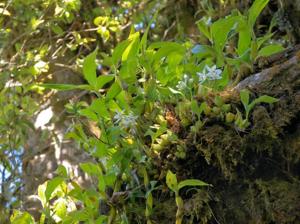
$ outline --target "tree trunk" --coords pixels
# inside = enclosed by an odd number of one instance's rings
[[[24,189],[22,193],[24,204],[23,206],[37,218],[40,214],[41,204],[33,195],[37,194],[38,186],[47,180],[53,178],[56,170],[59,165],[65,166],[70,176],[82,186],[87,187],[91,185],[91,180],[80,170],[79,165],[81,162],[91,161],[91,159],[85,151],[75,144],[73,140],[66,139],[65,136],[72,126],[72,119],[68,115],[65,108],[65,104],[72,100],[79,100],[82,96],[82,92],[76,91],[55,92],[51,91],[48,96],[44,96],[44,99],[40,99],[41,101],[46,100],[33,123],[35,124],[35,130],[30,130],[28,136],[27,143],[24,148],[23,163],[23,175]],[[82,83],[80,76],[69,69],[63,69],[55,67],[52,72],[53,77],[52,82],[57,83],[78,84]]]

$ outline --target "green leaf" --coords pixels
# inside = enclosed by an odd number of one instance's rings
[[[115,76],[113,75],[104,75],[97,77],[97,78],[95,87],[97,91],[100,89],[106,84],[112,81],[113,79],[114,81]]]
[[[204,17],[196,23],[198,28],[200,32],[204,34],[205,37],[211,41],[211,34],[209,28],[209,27],[206,23],[207,19],[208,18]]]
[[[224,71],[223,69],[222,77],[221,79],[217,81],[217,84],[219,88],[223,88],[227,86],[230,81],[230,71],[229,66],[225,66]]]
[[[153,197],[151,191],[148,191],[146,195],[146,205],[148,210],[152,210],[153,204]]]
[[[55,172],[59,175],[64,178],[67,178],[68,177],[68,173],[66,167],[62,165],[59,165]]]
[[[249,106],[249,110],[251,110],[256,104],[261,103],[266,103],[271,104],[279,101],[279,100],[270,96],[264,95],[262,96],[261,96],[253,101],[251,103]]]
[[[112,54],[112,61],[115,66],[117,66],[118,62],[121,60],[123,52],[124,52],[127,47],[130,43],[130,40],[126,39],[128,40],[125,40],[119,43],[114,50]]]
[[[14,212],[10,218],[11,224],[33,224],[35,223],[33,218],[30,214],[26,212],[22,212],[15,210],[14,211]]]
[[[68,215],[70,217],[75,221],[85,221],[89,220],[89,218],[93,216],[87,209],[85,209],[83,210],[70,212]]]
[[[273,45],[269,45],[261,49],[258,53],[257,58],[260,57],[266,57],[276,53],[278,53],[284,50],[284,46],[283,48],[282,45],[278,44],[271,44]]]
[[[140,42],[139,47],[142,51],[143,52],[145,52],[147,47],[147,39],[150,27],[152,23],[156,20],[159,10],[157,11],[156,12],[150,21],[144,33]]]
[[[211,28],[211,32],[213,43],[217,52],[220,54],[222,52],[227,40],[228,33],[235,27],[233,26],[239,22],[240,16],[228,16],[227,18],[221,19],[220,19],[212,24]]]
[[[171,93],[176,94],[178,94],[183,96],[185,95],[181,92],[174,89],[170,87],[167,88],[169,89]]]
[[[264,37],[257,38],[257,43],[259,49],[267,40],[271,39],[271,37],[275,34],[273,33],[269,33],[263,36]]]
[[[108,147],[106,144],[101,141],[97,141],[96,145],[96,149],[95,152],[92,153],[92,156],[96,158],[102,158],[108,156],[109,156],[109,152]],[[103,135],[100,136],[103,138]]]
[[[268,4],[269,0],[255,0],[255,1],[250,8],[248,12],[248,23],[250,27],[253,27],[255,23],[257,18],[265,7]]]
[[[200,180],[196,179],[186,179],[188,180],[181,181],[178,185],[178,190],[179,190],[184,187],[187,186],[211,186],[211,185]]]
[[[52,194],[55,190],[64,180],[64,178],[60,177],[56,177],[51,180],[50,179],[47,183],[47,186],[45,192],[46,201],[50,201],[49,200]]]
[[[246,111],[249,104],[249,98],[250,94],[248,90],[246,89],[242,90],[240,92],[240,97],[245,109]]]
[[[97,175],[97,176],[102,173],[101,170],[98,165],[95,164],[90,162],[86,162],[88,163],[82,163],[80,164],[80,168],[86,173],[90,175]]]
[[[87,108],[85,109],[83,109],[79,111],[79,114],[86,117],[91,120],[96,121],[98,121],[98,117],[97,116],[91,109]]]
[[[114,83],[110,88],[106,95],[106,99],[107,101],[112,99],[118,95],[121,91],[122,90],[120,86],[117,82],[114,82]]]
[[[207,111],[208,109],[209,111],[209,107],[207,103],[206,102],[202,102],[200,106],[200,110],[202,114],[203,110],[205,114]]]
[[[251,41],[250,53],[250,57],[251,61],[253,61],[257,58],[259,46],[258,48],[258,42],[254,40]]]
[[[89,85],[80,85],[64,84],[35,84],[31,86],[31,89],[38,87],[39,87],[47,89],[53,89],[62,91],[78,89],[88,90],[92,90],[91,89]]]
[[[240,128],[243,129],[245,128],[244,124],[245,124],[242,114],[238,109],[236,109],[237,111],[236,115],[235,124],[236,125]],[[246,120],[247,122],[247,119]]]
[[[177,67],[181,62],[184,56],[182,53],[174,52],[170,53],[168,56],[168,60],[167,58],[169,68],[172,69],[172,70],[177,68]]]
[[[107,216],[103,215],[98,216],[100,217],[95,221],[95,224],[102,224],[107,223],[105,221],[107,220]]]
[[[178,192],[178,187],[176,174],[172,173],[169,169],[166,176],[166,183],[169,188],[170,189],[177,194]]]
[[[198,105],[198,104],[196,100],[192,100],[191,103],[191,108],[192,112],[196,114],[198,118],[199,120],[201,115],[200,108]]]
[[[237,51],[239,56],[241,56],[250,48],[251,44],[251,34],[252,36],[251,30],[250,30],[248,25],[244,17],[241,17],[240,21],[239,22],[239,34],[238,47]]]
[[[91,86],[95,87],[97,78],[96,69],[97,67],[96,63],[96,59],[97,51],[99,49],[95,49],[95,51],[90,54],[84,59],[83,66],[83,74],[85,78]]]
[[[38,195],[39,199],[41,202],[43,207],[45,207],[46,203],[47,203],[45,195],[46,185],[46,183],[39,185],[38,188]]]
[[[253,101],[253,102],[258,103],[267,103],[271,104],[279,101],[280,100],[273,97],[266,95],[262,95],[264,96],[261,96]]]
[[[133,58],[128,60],[127,61],[122,63],[122,66],[120,72],[120,78],[125,81],[129,84],[132,84],[136,82],[136,77],[138,62],[137,58]]]
[[[116,96],[116,100],[119,106],[122,110],[130,110],[130,107],[127,101],[126,94],[128,94],[124,91],[122,91]]]
[[[110,173],[112,174],[106,174],[104,177],[104,178],[106,185],[111,187],[115,184],[117,177],[114,173]]]
[[[139,33],[137,32],[129,36],[130,43],[129,44],[124,51],[122,55],[122,62],[132,58],[136,56],[139,50]]]
[[[153,60],[155,63],[159,63],[163,57],[166,57],[173,52],[177,52],[180,55],[184,55],[185,51],[185,47],[178,43],[172,42],[158,42],[151,44],[149,47],[149,49],[154,49],[159,48],[155,54],[154,55]]]
[[[98,188],[100,192],[105,192],[106,185],[105,180],[103,176],[104,175],[98,175]]]
[[[105,102],[105,100],[103,99],[97,98],[99,99],[93,100],[93,101],[90,107],[90,109],[94,111],[96,113],[101,117],[105,118],[106,119],[110,119],[110,115],[107,109]]]
[[[62,35],[64,32],[64,31],[59,25],[55,24],[51,24],[50,26],[52,31],[56,34],[58,35]]]
[[[222,106],[224,103],[222,97],[217,95],[214,100],[215,105],[219,107],[223,107]]]
[[[109,17],[105,16],[99,16],[95,18],[94,21],[93,21],[96,26],[105,26],[108,21],[109,23]]]
[[[59,198],[56,202],[55,200],[54,208],[55,214],[58,216],[62,219],[66,216],[67,212],[67,201],[63,198]]]

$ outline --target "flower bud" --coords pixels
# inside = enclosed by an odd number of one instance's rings
[[[233,122],[235,118],[235,115],[232,113],[230,112],[226,114],[226,122],[229,123]]]

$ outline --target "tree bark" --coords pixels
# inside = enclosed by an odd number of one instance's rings
[[[41,102],[46,101],[41,107],[41,111],[37,115],[42,122],[49,120],[46,124],[37,124],[37,119],[32,123],[35,123],[35,130],[29,130],[27,142],[24,148],[23,163],[23,176],[24,188],[22,194],[24,204],[23,205],[26,210],[33,214],[36,219],[40,216],[41,203],[32,195],[37,195],[37,190],[39,185],[52,178],[55,176],[55,171],[59,165],[65,166],[72,179],[77,181],[77,183],[84,187],[91,186],[91,180],[80,170],[79,165],[81,162],[92,161],[91,157],[72,140],[66,139],[65,136],[72,125],[72,120],[68,115],[65,108],[65,104],[72,100],[78,100],[76,96],[80,97],[81,91],[70,91],[58,92],[50,91],[49,95],[40,100]],[[82,80],[79,75],[68,69],[63,69],[55,67],[52,70],[52,83],[82,84]],[[47,110],[52,112],[50,114],[40,115]]]

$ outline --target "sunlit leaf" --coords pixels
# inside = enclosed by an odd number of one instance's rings
[[[43,184],[42,184],[38,186],[38,195],[39,199],[41,202],[43,207],[45,207],[45,206],[47,202],[45,194],[46,187],[46,183],[45,183]]]
[[[261,13],[262,11],[265,7],[268,4],[269,0],[255,0],[251,7],[250,8],[248,12],[248,22],[250,27],[253,27],[255,23],[257,18]]]
[[[62,165],[58,165],[58,168],[56,169],[56,173],[61,176],[65,178],[69,177],[68,176],[68,173],[66,167]]]
[[[98,77],[97,76],[96,85],[95,87],[96,89],[97,90],[101,89],[104,85],[114,80],[114,75],[103,75]]]
[[[120,86],[116,81],[110,88],[108,92],[107,91],[106,100],[110,100],[117,96],[121,91],[122,90]]]
[[[31,86],[31,89],[39,88],[52,89],[63,91],[79,89],[87,90],[91,90],[91,87],[88,85],[80,85],[64,84],[50,84],[44,83],[46,84],[36,84]]]
[[[147,47],[147,39],[150,27],[151,27],[151,25],[156,19],[159,11],[157,11],[152,18],[149,23],[144,33],[140,42],[140,46],[139,46],[142,51],[145,52]]]
[[[197,22],[197,26],[200,32],[202,32],[205,36],[207,38],[211,41],[211,35],[209,27],[207,23],[207,18],[205,17],[203,18]]]
[[[64,198],[60,198],[55,202],[54,206],[54,210],[56,215],[62,219],[66,216],[67,212],[67,202]]]
[[[130,43],[129,39],[124,41],[120,42],[116,47],[113,52],[112,55],[112,61],[114,65],[117,65],[120,60],[121,60],[123,53],[127,47]]]
[[[94,111],[96,113],[101,117],[106,118],[104,119],[109,119],[110,117],[110,115],[108,111],[106,106],[105,101],[104,99],[95,99],[92,103],[90,107],[90,109]]]
[[[243,104],[246,110],[247,106],[248,108],[249,102],[249,98],[250,94],[248,90],[245,89],[240,92],[240,97]]]
[[[284,46],[283,48],[282,45],[278,44],[273,44],[262,48],[258,53],[257,58],[260,57],[266,57],[276,53],[278,53],[284,50]]]
[[[139,48],[138,49],[139,43],[139,34],[138,32],[133,34],[129,37],[130,42],[129,44],[126,48],[122,54],[122,61],[125,61],[134,57],[137,55]]]
[[[33,218],[30,214],[26,212],[22,212],[15,210],[14,211],[14,212],[12,216],[10,218],[11,224],[33,224],[35,223]]]
[[[264,95],[262,96],[261,96],[253,101],[251,103],[249,106],[249,110],[250,110],[257,104],[262,103],[266,103],[271,104],[279,101],[279,99],[274,98],[270,96]]]
[[[91,109],[87,108],[85,109],[83,109],[79,111],[79,114],[88,118],[91,120],[96,121],[98,121],[98,117],[97,116]]]
[[[200,180],[196,179],[186,179],[188,180],[181,181],[178,185],[178,190],[179,190],[184,187],[189,186],[211,186],[211,185],[204,182]]]
[[[237,52],[238,52],[239,56],[241,56],[250,48],[251,44],[251,37],[252,35],[251,30],[248,25],[247,22],[244,17],[241,16],[240,20],[239,21],[238,32],[239,30],[239,36]]]
[[[96,70],[97,67],[96,62],[96,57],[98,49],[94,49],[96,50],[94,51],[85,58],[83,64],[83,74],[85,78],[91,86],[96,86],[97,77]]]
[[[176,174],[172,173],[169,169],[166,176],[166,183],[169,188],[174,192],[178,192],[178,187]]]
[[[98,188],[100,192],[104,192],[106,187],[105,180],[103,176],[104,175],[98,175]]]
[[[227,37],[229,33],[234,27],[234,25],[238,23],[240,18],[240,16],[228,16],[228,17],[221,19],[220,19],[212,24],[211,29],[211,31],[213,43],[215,47],[218,52],[222,52],[224,47],[227,40]]]
[[[86,162],[88,163],[82,163],[80,164],[80,168],[86,173],[90,175],[98,175],[102,173],[101,170],[98,165],[95,164],[90,162]]]
[[[45,192],[46,201],[48,201],[50,198],[52,194],[55,190],[64,180],[64,178],[60,177],[56,177],[52,179],[47,182],[47,184]]]

